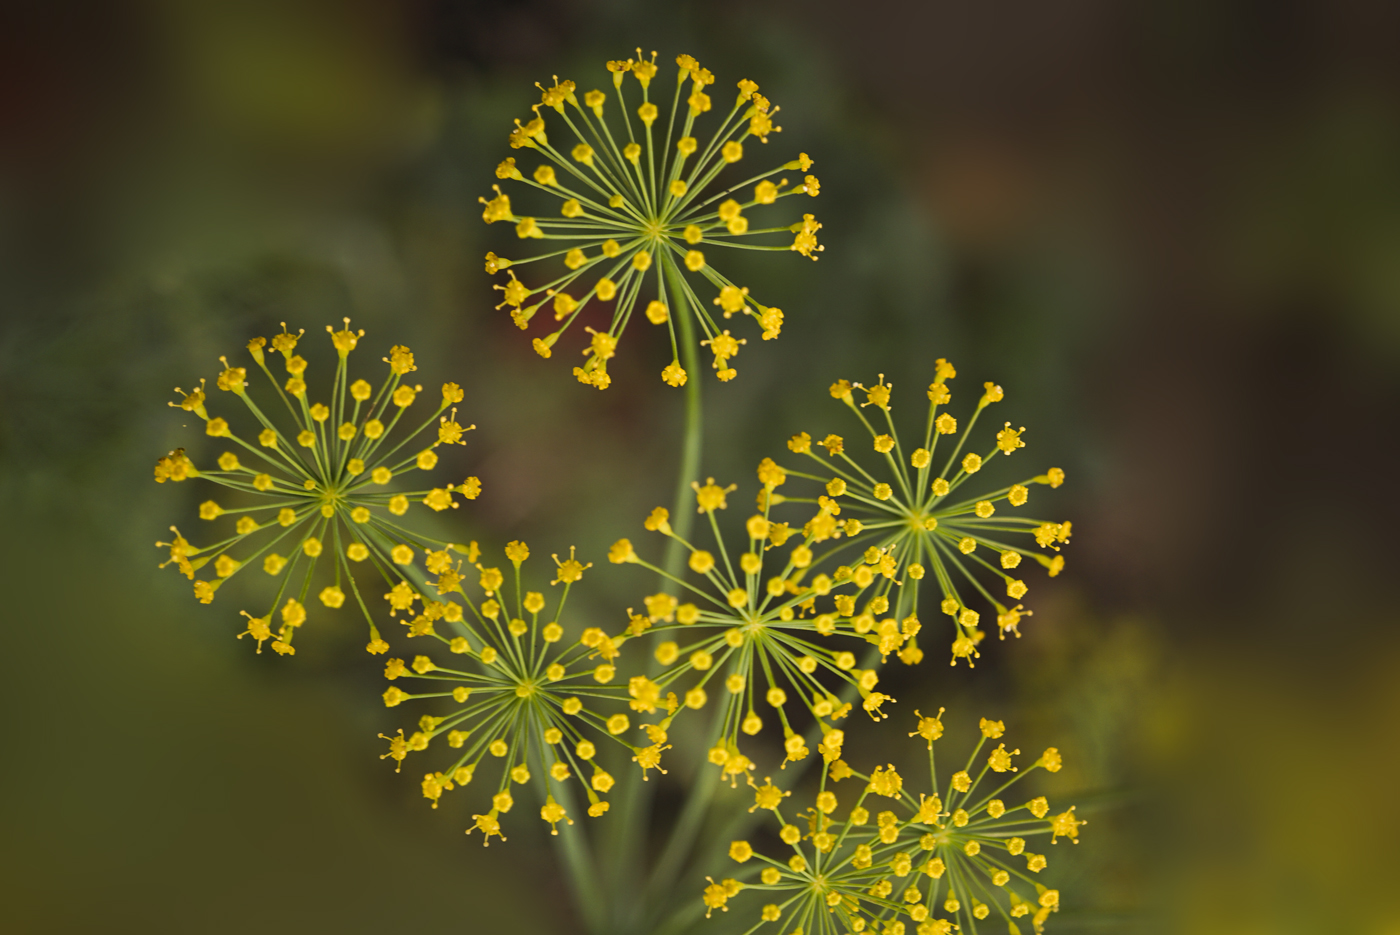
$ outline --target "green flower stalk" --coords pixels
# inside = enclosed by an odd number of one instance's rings
[[[586,314],[600,325],[583,327],[591,336],[583,365],[573,369],[579,381],[603,390],[611,383],[607,368],[635,311],[640,308],[649,322],[669,328],[671,361],[660,374],[667,385],[682,386],[690,376],[682,362],[695,356],[685,345],[697,341],[711,350],[716,376],[725,381],[737,375],[732,360],[746,341],[721,325],[712,307],[727,320],[738,314],[755,320],[765,341],[779,336],[784,312],[759,300],[712,265],[716,254],[733,249],[794,252],[814,260],[823,249],[816,239],[821,226],[810,213],[777,226],[752,227],[747,213],[797,195],[818,196],[821,183],[810,173],[793,183],[782,173],[807,171],[813,163],[807,154],[729,185],[720,175],[744,159],[749,148],[781,130],[771,121],[777,111],[750,80],[739,81],[735,102],[708,139],[700,139],[698,124],[714,105],[706,89],[716,78],[689,55],[678,56],[676,83],[665,115],[650,96],[658,65],[639,57],[607,63],[616,97],[615,114],[603,90],[590,90],[579,100],[574,82],[566,80],[544,89],[533,118],[510,133],[511,148],[533,151],[544,159],[535,166],[518,167],[514,156],[499,164],[495,174],[558,201],[548,214],[522,215],[498,184],[493,199],[482,199],[486,223],[512,222],[520,239],[549,241],[549,252],[513,260],[487,253],[486,272],[506,272],[502,304],[523,331],[546,305],[552,311],[556,329],[532,341],[536,351],[547,359],[560,338]],[[543,273],[530,286],[516,277],[516,268],[545,260],[563,271]],[[571,146],[548,134],[542,107],[555,111],[549,119],[576,142]],[[640,104],[623,89],[629,73],[639,85]],[[790,234],[790,244],[764,242]]]

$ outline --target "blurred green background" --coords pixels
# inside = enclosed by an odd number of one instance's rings
[[[753,465],[795,431],[848,431],[825,385],[885,373],[908,403],[941,355],[956,360],[963,385],[995,379],[1007,389],[1004,417],[1029,427],[1025,457],[1070,473],[1055,508],[1076,523],[1067,574],[1036,588],[1025,639],[991,647],[973,674],[930,659],[897,675],[898,717],[945,703],[965,731],[983,714],[1004,718],[1020,747],[1060,746],[1069,764],[1050,792],[1085,794],[1086,837],[1052,851],[1051,874],[1066,896],[1052,931],[1400,932],[1393,876],[1400,825],[1400,639],[1395,608],[1400,330],[1400,7],[1382,2],[948,2],[304,0],[48,2],[7,3],[0,19],[0,475],[8,733],[0,782],[0,929],[19,932],[576,931],[539,828],[487,852],[462,836],[467,808],[428,811],[413,780],[381,763],[379,733],[403,722],[380,705],[381,673],[352,628],[306,627],[290,660],[235,643],[230,604],[196,605],[150,545],[174,522],[192,526],[198,491],[150,483],[154,458],[197,437],[164,402],[254,335],[354,318],[373,348],[409,343],[426,379],[462,382],[473,433],[461,466],[482,476],[487,493],[459,518],[483,542],[524,536],[541,556],[575,543],[594,562],[671,491],[681,397],[655,380],[665,352],[653,334],[632,341],[604,394],[577,385],[560,360],[541,362],[495,304],[480,257],[505,242],[479,218],[508,129],[552,74],[601,84],[601,62],[643,48],[694,54],[726,84],[751,76],[783,110],[771,152],[815,156],[826,253],[743,268],[788,314],[781,340],[749,343],[730,385],[707,379],[706,471],[752,495]],[[652,584],[603,563],[591,611],[608,620]]]

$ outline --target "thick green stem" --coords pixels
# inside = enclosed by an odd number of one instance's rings
[[[644,907],[637,893],[637,880],[641,877],[650,816],[653,784],[643,780],[641,770],[627,763],[619,781],[620,794],[613,797],[617,806],[609,827],[607,863],[610,904],[608,933],[630,933],[635,931]]]

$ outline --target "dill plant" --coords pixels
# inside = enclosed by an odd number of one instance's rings
[[[992,458],[1017,456],[1026,430],[1007,423],[979,442],[978,420],[1005,392],[990,381],[961,425],[951,410],[953,364],[936,360],[921,432],[901,438],[892,412],[893,387],[836,381],[829,392],[870,436],[870,448],[835,434],[793,434],[782,457],[758,464],[756,507],[736,539],[716,519],[737,487],[698,477],[703,428],[698,353],[708,347],[717,378],[731,381],[743,337],[724,324],[737,315],[764,342],[779,337],[786,315],[720,270],[726,249],[818,256],[820,222],[787,199],[816,197],[822,188],[805,153],[745,174],[742,167],[778,132],[776,107],[746,78],[726,111],[714,107],[715,76],[689,55],[677,56],[674,87],[659,81],[663,66],[639,53],[605,64],[611,94],[556,78],[507,138],[517,156],[499,162],[496,178],[522,188],[481,199],[486,223],[507,222],[536,253],[485,256],[503,307],[544,359],[572,341],[585,358],[572,373],[600,391],[635,313],[668,333],[671,354],[660,379],[686,393],[675,501],[644,518],[644,531],[664,538],[663,556],[618,538],[600,569],[574,554],[553,556],[552,581],[535,570],[527,544],[440,540],[414,527],[424,508],[443,516],[483,493],[478,478],[426,487],[405,481],[436,468],[440,446],[461,444],[472,427],[456,421],[466,391],[450,381],[426,413],[412,351],[393,345],[378,387],[350,371],[363,332],[327,327],[338,361],[324,388],[312,391],[297,331],[251,340],[246,350],[268,385],[254,393],[245,367],[222,360],[215,387],[243,404],[240,417],[213,404],[203,383],[171,405],[204,419],[204,434],[230,446],[207,465],[178,448],[156,462],[156,482],[205,481],[223,490],[198,508],[216,532],[201,546],[177,532],[159,546],[207,604],[230,578],[260,566],[271,594],[237,633],[288,657],[313,595],[326,611],[353,605],[367,623],[370,653],[385,654],[383,704],[418,717],[389,736],[382,758],[415,776],[432,809],[451,793],[478,803],[467,831],[489,844],[532,812],[550,828],[583,925],[590,932],[680,934],[758,892],[768,897],[745,930],[787,935],[974,933],[993,916],[1008,932],[1043,931],[1060,897],[1036,879],[1048,860],[1027,848],[1040,837],[1079,839],[1074,807],[1051,817],[1046,798],[1009,799],[1011,788],[1034,770],[1059,771],[1063,758],[1053,746],[1023,770],[1002,741],[1003,722],[983,719],[972,756],[941,785],[933,745],[944,733],[941,717],[914,713],[914,736],[927,740],[929,783],[916,791],[891,762],[860,771],[845,759],[847,732],[893,735],[892,696],[879,688],[886,665],[920,666],[930,607],[953,619],[952,663],[978,659],[982,614],[991,609],[1000,636],[1021,634],[1024,559],[1059,575],[1072,523],[1022,515],[1034,487],[1059,488],[1066,475],[1055,467],[999,489],[978,489],[975,477]],[[670,829],[649,828],[645,780],[695,737],[706,738],[685,802]],[[659,585],[607,621],[574,621],[570,595],[598,575],[642,571]],[[808,770],[817,772],[810,804],[798,810],[790,802]],[[654,830],[667,832],[651,856],[633,863]],[[609,820],[622,823],[622,838],[589,832]],[[604,877],[604,860],[635,871]],[[759,762],[781,766],[759,782]]]

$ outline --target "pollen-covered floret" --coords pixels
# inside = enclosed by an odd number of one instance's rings
[[[817,510],[802,529],[817,542],[848,537],[834,546],[871,591],[858,608],[854,602],[838,606],[838,619],[870,634],[882,651],[912,665],[922,661],[920,612],[932,616],[936,608],[921,606],[921,589],[932,589],[937,612],[952,618],[951,662],[976,663],[986,623],[995,620],[998,637],[1019,636],[1021,623],[1033,614],[1019,602],[1032,588],[1017,570],[1025,557],[1040,563],[1052,577],[1064,567],[1063,555],[1055,554],[1071,536],[1071,523],[1037,519],[1021,514],[1035,484],[1058,488],[1065,476],[1058,467],[999,489],[974,489],[967,484],[998,458],[1019,457],[1026,430],[1005,422],[985,451],[968,451],[982,410],[1006,398],[1002,387],[988,382],[970,415],[961,421],[940,409],[951,404],[955,367],[940,358],[926,394],[930,405],[914,448],[901,439],[893,413],[896,397],[883,375],[871,386],[839,379],[829,390],[871,435],[869,448],[832,433],[816,446],[807,432],[793,437],[787,448],[815,463],[799,470],[797,464],[766,461],[773,476],[794,475],[822,486],[803,497],[791,493],[782,502],[815,504]]]
[[[857,600],[865,601],[875,576],[865,564],[856,569],[818,560],[813,547],[821,539],[857,534],[852,530],[797,529],[769,519],[768,511],[787,475],[768,458],[758,466],[761,511],[745,519],[739,539],[725,540],[715,517],[727,507],[735,485],[723,485],[710,478],[693,484],[696,506],[714,541],[705,548],[680,537],[671,527],[669,511],[657,507],[643,525],[682,545],[692,577],[679,577],[648,561],[629,539],[613,545],[614,562],[635,564],[670,581],[672,592],[642,596],[647,613],[633,618],[663,638],[655,657],[666,668],[655,677],[653,697],[671,691],[678,702],[658,722],[667,731],[675,717],[719,703],[723,733],[708,757],[733,784],[753,766],[742,748],[749,737],[766,738],[785,766],[818,753],[828,762],[839,759],[845,736],[843,722],[858,705],[873,719],[886,718],[895,699],[878,689],[880,657],[917,630],[918,621],[851,620]],[[802,709],[819,724],[820,741],[811,744],[795,716]],[[878,602],[870,609],[884,611]]]
[[[825,248],[816,241],[821,225],[810,212],[773,219],[771,205],[794,196],[818,197],[820,186],[806,154],[755,174],[740,167],[781,128],[772,121],[778,111],[749,80],[740,81],[732,105],[716,108],[707,89],[716,77],[687,54],[677,57],[675,93],[658,93],[652,84],[662,66],[637,50],[637,57],[606,63],[614,83],[611,95],[595,89],[579,95],[572,80],[541,87],[541,100],[528,121],[517,120],[508,144],[520,153],[497,165],[496,179],[521,187],[514,200],[496,184],[492,198],[481,198],[484,222],[511,224],[519,241],[554,241],[548,253],[512,260],[488,252],[484,269],[508,278],[495,286],[514,324],[527,330],[542,309],[552,331],[531,341],[541,357],[551,357],[557,341],[583,316],[603,315],[608,326],[591,334],[584,361],[572,370],[580,382],[602,390],[612,383],[607,370],[634,310],[670,331],[671,361],[660,373],[665,384],[679,387],[695,376],[682,368],[679,344],[691,330],[714,352],[714,371],[724,381],[738,373],[731,363],[745,338],[732,335],[720,322],[736,316],[753,320],[763,340],[778,338],[785,318],[781,309],[762,303],[746,286],[732,281],[713,264],[735,248],[796,253],[814,259]],[[517,269],[532,262],[561,259],[564,271],[518,279]],[[700,131],[719,122],[708,140]],[[677,315],[690,320],[678,328]]]
[[[983,718],[976,744],[964,763],[941,782],[934,766],[944,757],[930,755],[928,784],[906,776],[895,793],[895,806],[876,815],[875,826],[882,834],[853,856],[852,864],[878,867],[885,858],[901,896],[900,909],[923,930],[949,933],[955,928],[970,932],[994,911],[1014,922],[1026,915],[1030,926],[1039,933],[1048,915],[1058,909],[1059,894],[1034,879],[1047,866],[1046,856],[1027,850],[1028,841],[1050,835],[1050,843],[1063,836],[1075,841],[1084,821],[1076,818],[1073,808],[1052,817],[1044,796],[1025,800],[1014,787],[1037,768],[1059,769],[1060,752],[1052,747],[1034,763],[1011,774],[1010,759],[1020,751],[1007,749],[1004,741],[988,749],[1005,731],[1002,721]],[[934,718],[915,713],[914,730],[908,734],[930,748],[944,736],[943,709]],[[890,788],[889,769],[876,769],[867,776],[847,767],[840,774],[865,782],[868,797]],[[864,798],[860,804],[873,811],[876,799]]]
[[[626,749],[643,770],[660,768],[665,734],[638,736],[622,708],[630,693],[634,710],[655,710],[668,702],[634,678],[630,686],[616,676],[615,667],[622,645],[635,634],[625,630],[612,636],[596,626],[567,632],[563,617],[569,594],[591,566],[570,554],[568,559],[555,558],[555,579],[531,591],[524,567],[531,554],[524,542],[514,541],[503,548],[507,568],[474,560],[468,575],[461,559],[446,551],[429,555],[428,567],[440,574],[435,596],[423,610],[435,625],[425,631],[428,653],[389,661],[383,674],[393,683],[383,697],[388,707],[410,703],[422,713],[412,734],[386,738],[397,769],[409,755],[428,750],[435,768],[422,779],[423,795],[435,809],[443,793],[473,783],[490,798],[489,829],[478,816],[472,829],[495,835],[517,796],[532,795],[532,777],[546,785],[538,813],[554,835],[575,818],[565,806],[564,784],[574,782],[573,799],[586,798],[590,818],[609,811],[606,796],[615,781],[599,761],[599,746],[613,744]],[[532,763],[544,765],[545,777],[534,777]]]
[[[1008,782],[996,778],[985,792],[982,785],[987,773],[980,765],[996,759],[1004,744],[988,753],[984,745],[1002,734],[1001,722],[983,719],[981,734],[965,765],[941,784],[930,756],[928,784],[899,777],[893,767],[878,767],[866,775],[839,758],[823,772],[812,808],[791,810],[785,793],[767,780],[755,788],[756,808],[770,811],[783,848],[766,851],[745,840],[731,845],[730,858],[740,863],[762,862],[755,890],[772,891],[774,899],[757,912],[761,921],[833,921],[837,931],[938,933],[971,932],[995,911],[1018,933],[1017,920],[1026,917],[1028,928],[1040,933],[1049,915],[1058,910],[1061,895],[1035,878],[1048,865],[1045,855],[1028,851],[1028,841],[1046,836],[1075,838],[1084,821],[1075,817],[1073,808],[1052,817],[1044,796],[1023,801],[1012,787],[1037,767],[1058,768],[1060,755],[1054,747]],[[908,734],[931,746],[944,735],[941,710],[933,719],[915,712],[915,730]]]
[[[374,620],[380,610],[408,625],[411,637],[431,629],[430,598],[413,569],[421,556],[472,550],[411,531],[414,524],[403,517],[416,505],[438,512],[458,507],[481,491],[477,478],[425,489],[398,489],[394,479],[436,469],[441,457],[475,427],[459,423],[456,406],[465,396],[457,383],[443,384],[440,396],[423,409],[424,386],[406,380],[417,369],[411,349],[395,345],[383,359],[389,370],[377,389],[363,378],[351,380],[349,359],[365,332],[350,330],[348,318],[340,331],[326,327],[338,361],[319,392],[306,380],[313,368],[298,351],[305,331],[252,339],[247,347],[254,364],[273,386],[257,400],[246,369],[224,359],[215,383],[219,400],[235,395],[248,414],[240,423],[235,412],[210,417],[204,385],[170,404],[205,420],[205,435],[230,443],[207,469],[198,470],[182,448],[157,461],[156,482],[201,478],[224,488],[218,500],[205,500],[199,517],[221,527],[212,545],[196,546],[178,532],[158,546],[169,550],[169,562],[193,582],[196,599],[208,604],[227,581],[241,573],[278,579],[275,596],[261,617],[243,612],[258,652],[267,640],[279,655],[294,655],[294,633],[310,616],[305,600],[317,609],[359,608],[368,623],[370,653],[389,649]],[[286,377],[273,375],[277,354]],[[412,614],[414,603],[423,604],[423,615]]]
[[[779,845],[764,851],[748,841],[736,841],[730,846],[729,859],[742,864],[756,860],[764,867],[746,888],[761,892],[768,904],[750,909],[761,922],[780,922],[783,930],[812,931],[892,933],[910,931],[929,917],[920,889],[922,880],[915,859],[921,851],[900,840],[900,821],[887,809],[872,817],[877,794],[867,787],[837,786],[840,781],[855,774],[844,761],[838,759],[822,772],[818,791],[805,807],[793,805],[768,779],[755,787],[756,808],[768,811]]]

